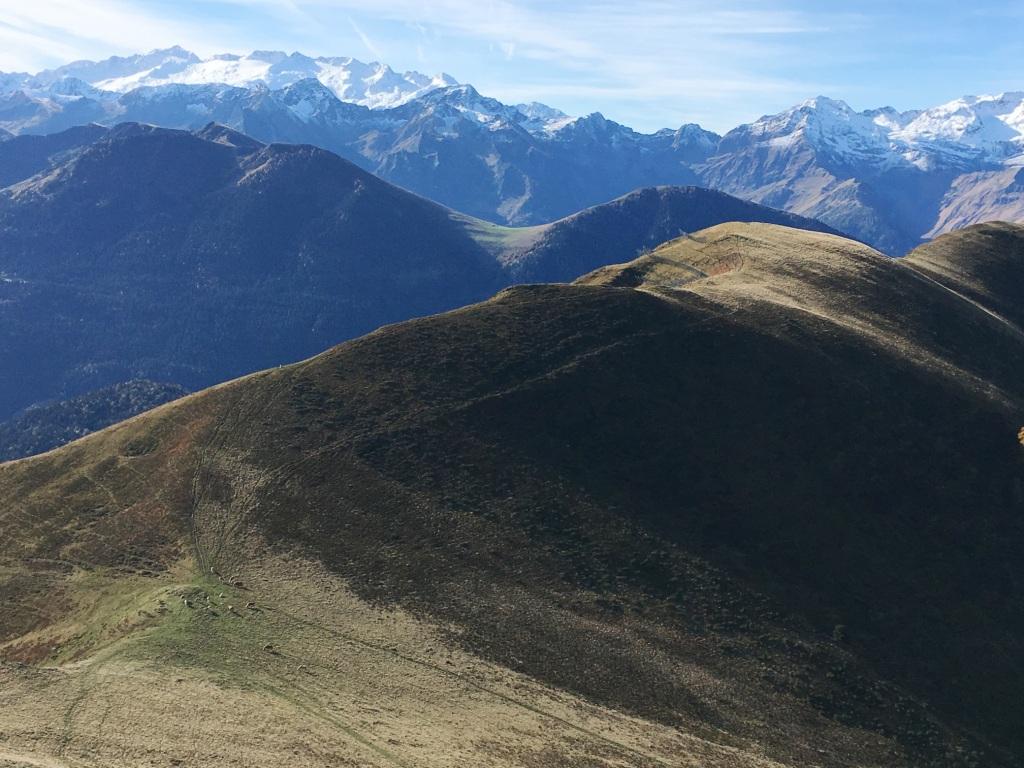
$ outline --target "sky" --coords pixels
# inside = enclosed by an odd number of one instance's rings
[[[132,54],[179,44],[200,55],[270,49],[383,61],[396,69],[449,74],[506,103],[541,101],[578,116],[595,111],[644,132],[694,122],[720,132],[820,94],[842,99],[858,109],[887,106],[905,109],[933,106],[967,94],[1024,91],[1024,0],[860,0],[618,0],[218,0],[0,0],[0,71],[35,71],[80,59]]]

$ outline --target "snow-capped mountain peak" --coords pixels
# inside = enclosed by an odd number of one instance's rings
[[[46,90],[49,95],[57,97],[74,97],[103,98],[103,92],[86,82],[78,78],[68,76],[50,83]]]
[[[56,69],[42,72],[35,76],[36,80],[45,83],[66,77],[75,77],[97,87],[99,83],[108,80],[129,76],[138,72],[149,71],[162,67],[183,67],[200,60],[196,55],[178,46],[172,48],[153,50],[148,53],[122,57],[117,56],[98,62],[83,60],[74,62]]]
[[[781,113],[765,116],[754,122],[731,131],[723,140],[722,149],[749,142],[762,143],[777,150],[806,145],[843,162],[860,162],[883,163],[889,160],[887,156],[890,146],[887,129],[878,123],[871,115],[854,111],[846,102],[822,96],[805,101]]]
[[[967,96],[924,111],[895,134],[895,138],[914,145],[933,144],[949,147],[958,145],[962,149],[974,150],[992,159],[1001,159],[1024,151],[1024,92],[1011,92],[997,95]]]
[[[777,114],[765,116],[750,124],[737,128],[725,137],[721,152],[751,141],[778,149],[805,146],[842,162],[856,163],[865,162],[887,166],[909,163],[921,168],[977,161],[999,163],[1024,152],[1024,93],[1014,92],[996,96],[966,97],[926,110],[901,112],[891,107],[857,112],[844,102],[826,97],[815,97]]]
[[[275,92],[271,92],[271,96],[290,111],[294,115],[304,122],[319,121],[335,122],[350,119],[353,113],[358,114],[368,109],[359,105],[343,102],[337,97],[333,91],[316,78],[310,77],[299,81]]]
[[[415,72],[397,73],[385,64],[375,62],[365,63],[350,57],[310,57],[297,52],[289,54],[279,51],[254,51],[245,55],[226,53],[202,59],[178,46],[129,57],[114,57],[100,62],[82,61],[35,75],[13,75],[0,78],[0,93],[10,93],[20,90],[38,92],[69,78],[74,78],[103,93],[122,94],[139,88],[177,84],[192,85],[222,85],[251,88],[262,85],[277,91],[309,78],[319,80],[341,100],[373,108],[385,108],[398,106],[433,90],[456,85],[457,81],[446,73],[430,76]]]
[[[896,131],[902,129],[918,116],[921,114],[921,110],[911,110],[902,112],[890,106],[865,111],[863,114],[871,118],[877,124],[889,131]]]
[[[520,124],[532,133],[538,133],[553,134],[570,124],[575,122],[578,118],[569,115],[560,110],[538,102],[531,102],[516,105],[516,109],[527,119]]]
[[[409,116],[418,124],[430,123],[432,131],[445,135],[457,135],[461,132],[457,126],[463,123],[493,131],[520,126],[527,118],[515,108],[504,104],[495,99],[482,96],[472,85],[456,85],[431,91],[407,107]]]

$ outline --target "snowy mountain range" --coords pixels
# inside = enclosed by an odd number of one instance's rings
[[[205,59],[178,47],[127,57],[115,57],[100,62],[82,61],[32,75],[0,75],[0,93],[21,90],[40,95],[60,93],[68,81],[86,83],[93,91],[79,95],[96,95],[97,91],[120,95],[141,87],[215,84],[249,88],[264,86],[273,89],[283,88],[305,79],[316,79],[330,89],[339,100],[374,108],[384,108],[397,106],[432,90],[458,84],[453,78],[443,73],[432,77],[416,72],[397,73],[385,64],[365,63],[350,57],[309,57],[299,53],[288,54],[278,51],[255,51],[247,55],[221,54]]]
[[[881,165],[897,165],[909,163],[925,169],[941,163],[1006,162],[1018,165],[1024,164],[1024,91],[990,96],[968,96],[927,110],[899,112],[890,107],[856,112],[844,102],[822,97],[811,99],[779,114],[765,117],[738,130],[754,140],[768,140],[775,146],[789,146],[803,139],[833,153],[836,158],[856,162],[876,162]]]
[[[505,105],[444,74],[397,73],[382,63],[261,51],[242,56],[225,54],[202,59],[182,48],[96,62],[81,61],[37,74],[0,74],[0,132],[48,134],[91,122],[108,125],[127,120],[193,130],[213,121],[266,141],[313,144],[333,151],[388,180],[457,209],[499,223],[534,224],[552,220],[640,187],[662,184],[700,184],[823,221],[894,254],[948,229],[992,218],[1024,219],[1024,92],[962,98],[930,109],[901,112],[890,107],[859,112],[842,102],[821,96],[718,136],[693,124],[643,135],[598,114],[577,118],[540,103]]]
[[[857,112],[841,101],[819,97],[728,132],[712,156],[695,169],[704,184],[758,202],[820,219],[891,253],[903,253],[923,240],[965,225],[996,219],[1024,221],[1024,93],[1008,93],[995,96],[965,97],[928,110],[903,112],[887,108]]]

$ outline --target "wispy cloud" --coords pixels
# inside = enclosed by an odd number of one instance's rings
[[[785,2],[754,3],[741,0],[639,0],[626,4],[606,1],[549,3],[509,0],[378,0],[371,5],[359,0],[288,0],[288,6],[319,15],[343,11],[351,17],[417,28],[422,36],[431,29],[441,45],[481,43],[507,60],[531,61],[548,68],[541,72],[519,71],[518,81],[470,71],[469,76],[505,97],[528,86],[541,95],[566,90],[579,95],[589,92],[615,93],[629,100],[700,95],[704,98],[734,98],[740,94],[790,93],[804,96],[818,84],[804,78],[790,79],[764,65],[767,60],[784,58],[801,39],[809,40],[849,21],[839,14],[812,13],[787,8]],[[420,59],[429,58],[430,49],[419,43]],[[362,29],[355,28],[361,40],[371,48]],[[550,84],[560,71],[563,82]]]
[[[0,69],[7,70],[35,69],[34,63],[45,61],[39,55],[39,51],[46,51],[48,55],[58,59],[68,60],[76,57],[78,50],[75,46],[56,41],[34,31],[5,22],[0,22]]]
[[[382,51],[369,37],[356,22],[353,18],[349,17],[348,22],[359,38],[367,50],[378,60],[382,60],[385,58]]]
[[[197,25],[146,9],[145,4],[123,0],[41,0],[35,2],[21,0],[0,0],[0,27],[6,49],[0,59],[18,60],[25,69],[38,68],[84,56],[107,56],[117,53],[137,52],[184,42],[200,49],[214,47],[214,41],[223,37],[223,30],[214,25]]]
[[[117,0],[0,0],[0,69],[34,69],[75,58],[136,52],[179,43],[201,54],[268,48],[334,55],[358,54],[362,50],[397,67],[449,72],[506,101],[542,98],[575,112],[598,110],[643,128],[710,116],[712,127],[725,128],[731,120],[749,119],[818,93],[863,97],[865,101],[923,107],[923,81],[948,100],[951,79],[973,80],[966,89],[1014,87],[1024,46],[1020,2],[978,0],[969,12],[954,0],[936,0],[924,15],[917,0],[836,0],[827,4],[810,0],[523,0]]]
[[[785,0],[755,3],[745,0],[641,0],[626,4],[605,0],[553,3],[536,0],[360,0],[181,0],[173,5],[139,0],[90,0],[86,9],[84,0],[0,0],[0,38],[14,51],[0,60],[7,69],[13,61],[50,64],[78,55],[122,53],[180,43],[204,53],[237,49],[239,38],[250,32],[249,48],[268,44],[290,49],[310,46],[325,54],[351,53],[337,48],[345,27],[370,55],[383,61],[392,50],[416,60],[390,62],[403,67],[433,61],[450,70],[452,47],[494,51],[494,64],[458,74],[505,96],[532,87],[537,97],[560,92],[606,96],[628,102],[700,94],[702,98],[734,98],[738,93],[805,92],[808,83],[791,81],[757,63],[780,55],[793,38],[821,33],[830,20],[784,7]],[[516,71],[499,72],[501,61]],[[221,19],[220,26],[208,24],[210,18]]]

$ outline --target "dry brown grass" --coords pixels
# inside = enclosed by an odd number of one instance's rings
[[[38,458],[0,465],[0,658],[0,761],[61,765],[140,765],[793,766],[1012,766],[1020,753],[1019,592],[1010,574],[1024,551],[1019,527],[1023,468],[1011,434],[1022,421],[1024,348],[985,310],[862,246],[836,238],[759,225],[726,225],[668,245],[629,265],[601,271],[579,285],[512,288],[480,306],[387,328],[301,364],[258,374],[194,395]]]

